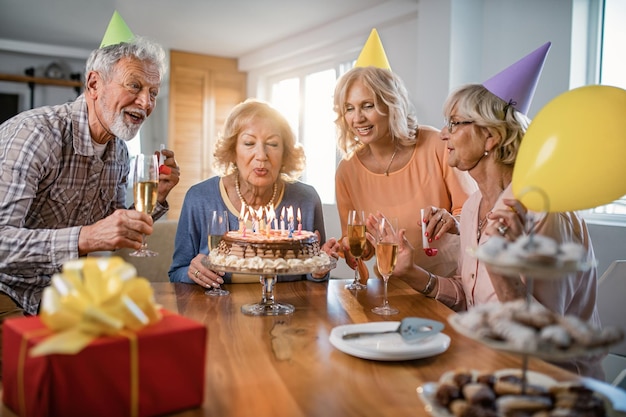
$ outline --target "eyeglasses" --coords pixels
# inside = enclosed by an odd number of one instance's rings
[[[473,121],[453,121],[445,119],[444,120],[445,126],[446,126],[450,134],[453,134],[456,130],[457,126],[467,125],[472,124],[475,122]]]

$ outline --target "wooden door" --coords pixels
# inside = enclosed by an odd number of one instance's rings
[[[246,74],[236,70],[236,60],[172,51],[171,56],[169,127],[168,147],[176,152],[176,158],[181,170],[180,182],[172,191],[168,199],[170,206],[167,219],[178,219],[185,194],[191,186],[217,174],[213,171],[213,147],[227,115],[234,106],[245,99],[246,85]]]

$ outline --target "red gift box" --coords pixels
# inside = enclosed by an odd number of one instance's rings
[[[134,333],[129,332],[123,336],[99,337],[76,355],[53,354],[37,357],[29,357],[28,350],[51,334],[38,317],[28,317],[5,320],[3,327],[3,402],[20,416],[154,416],[200,406],[203,401],[205,381],[205,362],[207,335],[206,327],[196,322],[170,312],[163,311],[163,319]]]

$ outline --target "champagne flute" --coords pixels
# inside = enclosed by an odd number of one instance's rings
[[[388,294],[387,290],[389,278],[393,272],[397,260],[398,248],[398,243],[397,232],[398,222],[396,218],[387,218],[383,217],[378,224],[377,230],[378,232],[376,250],[376,259],[378,270],[383,277],[384,285],[384,296],[382,305],[372,309],[372,312],[381,315],[391,315],[399,313],[398,309],[390,306],[388,300]]]
[[[158,180],[159,176],[158,171],[158,157],[154,154],[138,154],[135,158],[133,185],[133,193],[135,209],[146,214],[151,214],[157,202],[158,188]],[[157,256],[158,253],[147,248],[145,233],[142,237],[142,245],[140,249],[130,253],[129,256],[142,257],[148,257]]]
[[[349,242],[350,254],[357,259],[357,265],[367,245],[366,232],[365,215],[363,210],[350,210],[348,214],[347,225],[347,234]],[[355,274],[354,281],[346,286],[345,288],[351,290],[359,290],[367,288],[366,285],[361,284],[359,280],[358,265],[355,269]]]
[[[223,212],[213,210],[210,213],[208,228],[208,244],[209,252],[217,248],[221,240],[223,235],[229,231],[228,218],[228,213],[225,209]],[[213,287],[205,291],[205,295],[218,296],[228,295],[229,291],[219,287]]]

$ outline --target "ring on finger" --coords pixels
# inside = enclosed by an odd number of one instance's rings
[[[501,236],[504,236],[507,232],[509,228],[508,227],[504,225],[501,225],[497,227],[497,230]]]
[[[195,278],[198,278],[198,275],[200,271],[198,270],[196,270],[194,274],[193,274]]]

